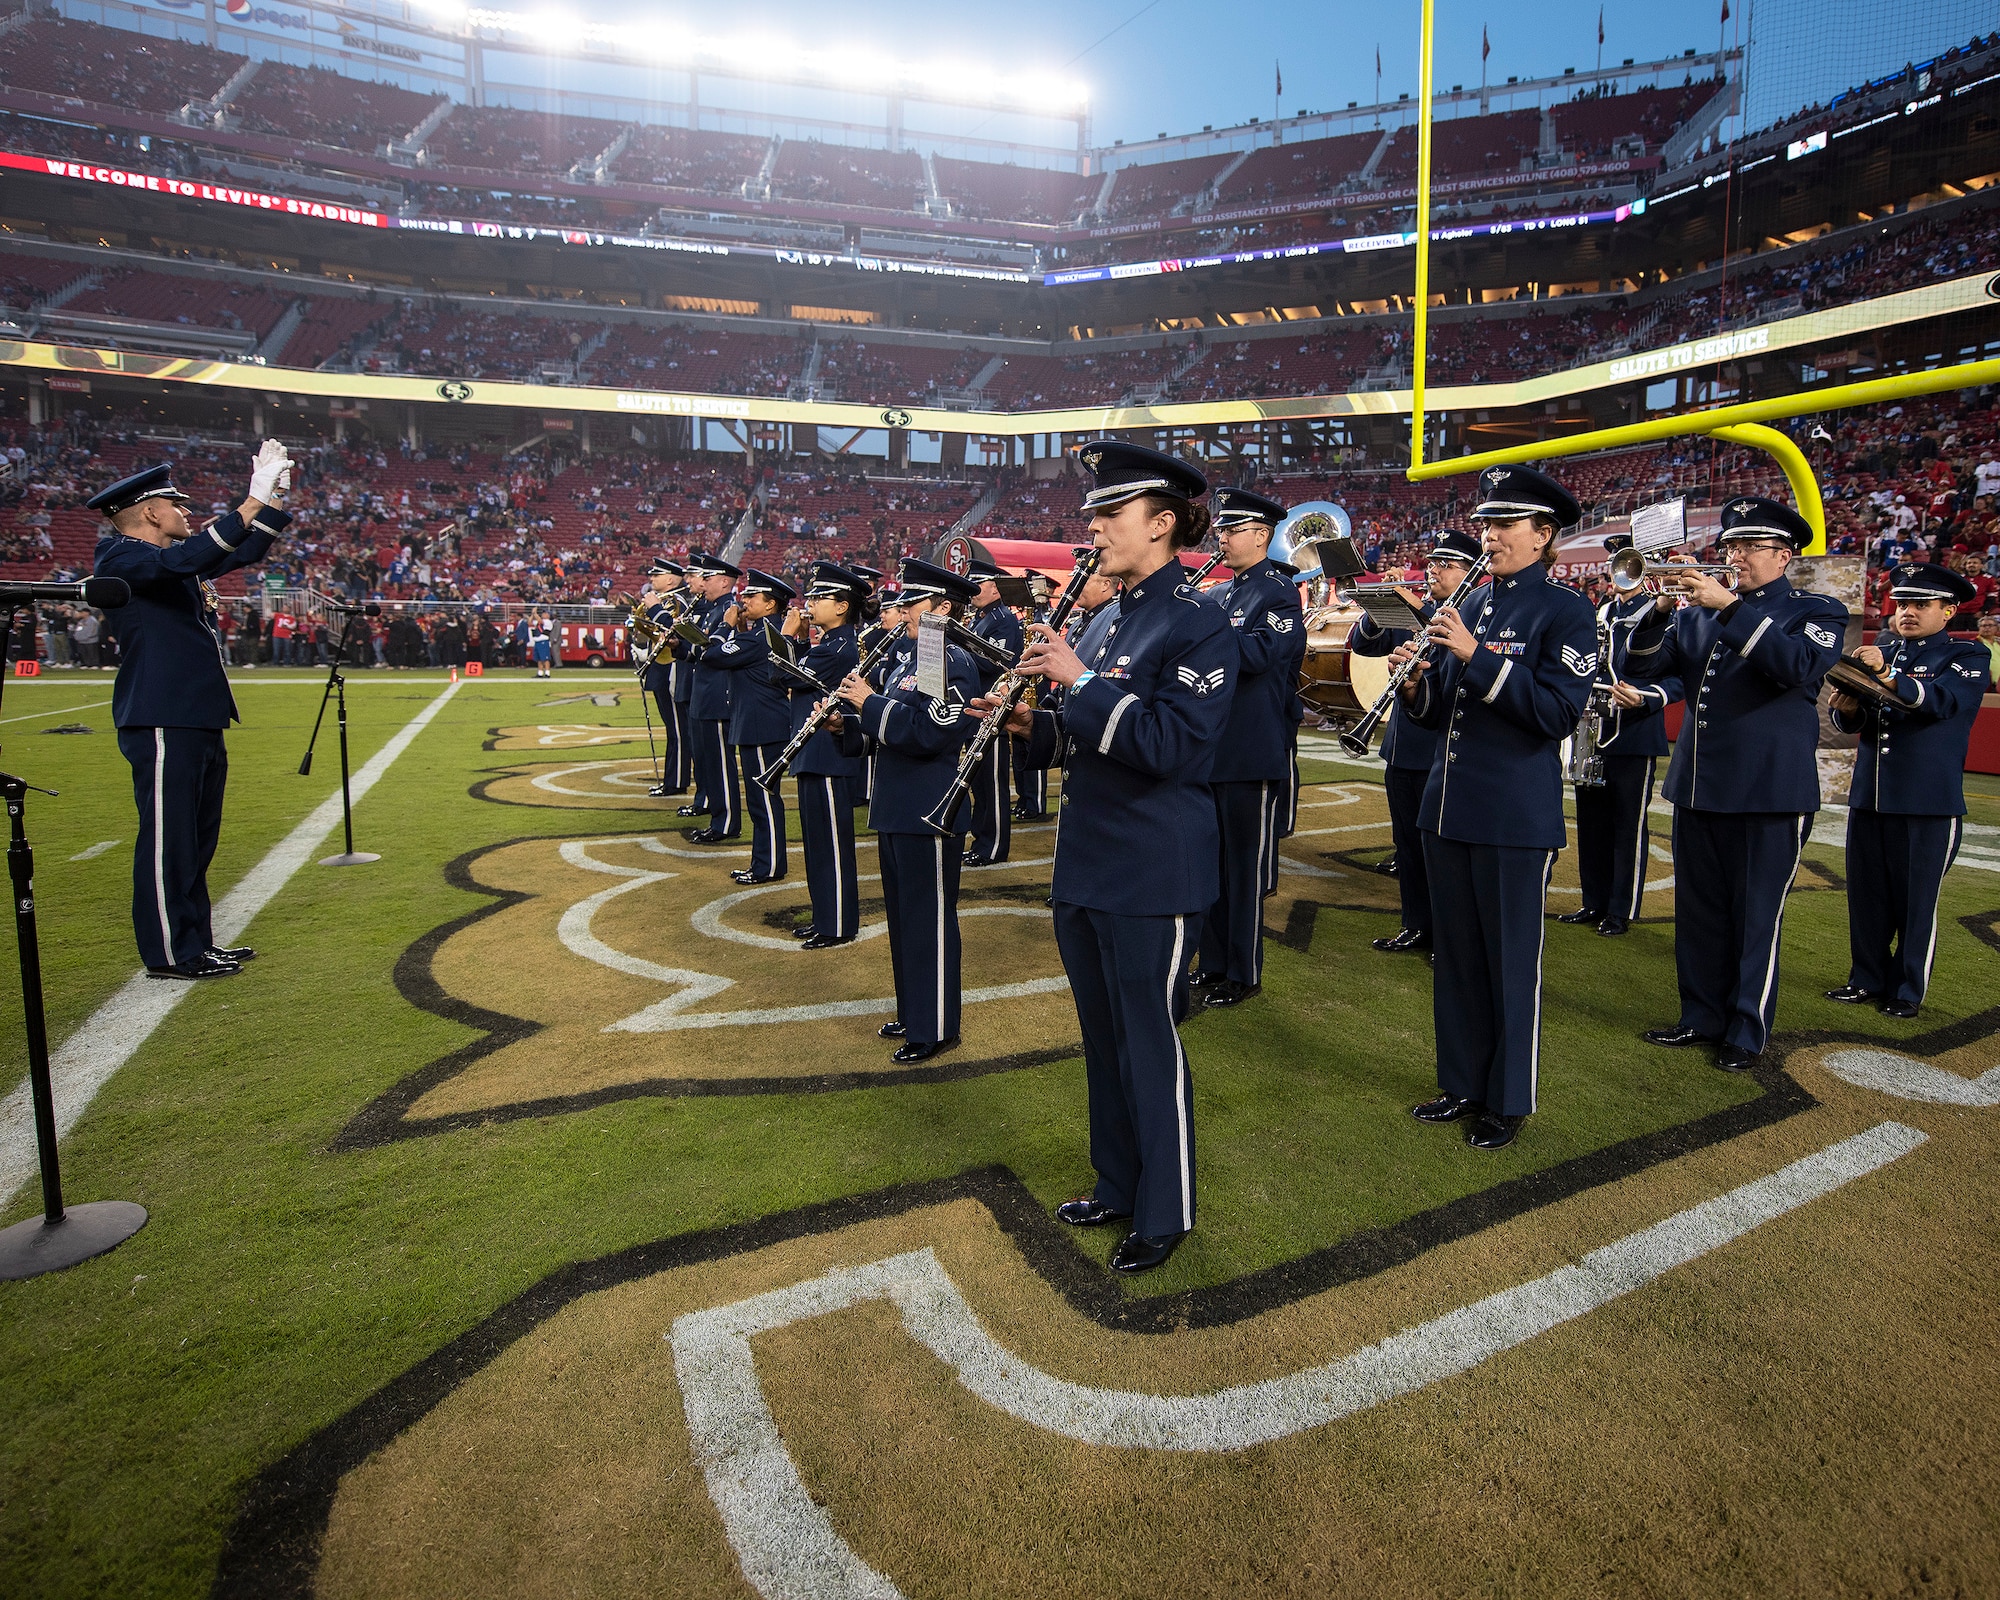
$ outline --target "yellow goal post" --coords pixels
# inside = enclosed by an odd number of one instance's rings
[[[1790,417],[1888,402],[2000,382],[2000,360],[1983,360],[1729,405],[1479,453],[1425,461],[1427,327],[1430,292],[1433,0],[1422,0],[1418,100],[1419,129],[1415,227],[1415,300],[1412,357],[1411,481],[1418,482],[1483,470],[1486,466],[1580,455],[1683,437],[1706,436],[1767,451],[1783,470],[1799,512],[1815,531],[1805,554],[1824,554],[1826,543],[1824,507],[1818,482],[1804,453],[1790,436],[1766,424]]]

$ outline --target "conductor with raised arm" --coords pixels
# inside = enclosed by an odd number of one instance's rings
[[[132,591],[130,603],[106,614],[121,656],[112,702],[119,747],[132,767],[138,825],[133,874],[133,923],[142,961],[155,978],[191,980],[235,975],[255,951],[215,947],[206,872],[219,842],[228,766],[223,730],[240,718],[226,674],[212,578],[261,560],[291,519],[283,509],[292,467],[283,444],[267,439],[254,458],[248,495],[235,509],[195,530],[184,509],[189,497],[172,485],[170,465],[159,464],[110,485],[86,502],[111,523],[95,548],[95,575],[125,579]]]

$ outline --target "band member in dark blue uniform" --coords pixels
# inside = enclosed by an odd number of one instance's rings
[[[796,782],[801,822],[801,841],[813,918],[802,934],[806,950],[851,944],[858,931],[857,871],[851,788],[863,769],[860,757],[844,752],[836,735],[823,730],[809,739],[789,768]],[[832,562],[815,562],[806,595],[812,622],[821,631],[800,664],[821,683],[837,688],[858,666],[857,622],[870,591],[866,580]],[[792,707],[794,735],[819,703],[811,690],[794,689]]]
[[[1210,496],[1212,527],[1233,580],[1215,596],[1238,639],[1239,665],[1230,715],[1212,759],[1210,779],[1218,823],[1220,891],[1205,920],[1200,940],[1200,984],[1205,1004],[1226,1008],[1261,992],[1263,903],[1276,884],[1279,830],[1290,810],[1299,669],[1305,653],[1305,625],[1298,587],[1267,557],[1271,538],[1286,512],[1282,503],[1242,488],[1217,488]]]
[[[706,647],[692,644],[690,663],[692,682],[689,707],[693,730],[692,765],[696,786],[695,804],[710,817],[707,827],[688,832],[690,842],[713,843],[740,837],[741,803],[736,765],[728,745],[735,675],[705,664]],[[687,619],[715,644],[733,630],[731,592],[741,570],[717,556],[698,552],[689,557],[688,572],[700,600]]]
[[[1718,1068],[1747,1072],[1762,1052],[1774,1025],[1784,904],[1820,802],[1817,762],[1819,686],[1839,654],[1849,614],[1836,600],[1792,588],[1785,568],[1814,535],[1805,518],[1776,502],[1748,496],[1724,505],[1720,538],[1738,584],[1733,592],[1711,575],[1691,573],[1672,578],[1686,606],[1665,593],[1633,636],[1627,666],[1634,678],[1659,684],[1679,679],[1690,703],[1667,772],[1664,795],[1674,805],[1675,945],[1681,1014],[1675,1026],[1647,1031],[1648,1041],[1672,1048],[1712,1041]]]
[[[969,868],[1005,863],[1011,851],[1011,812],[1008,801],[1012,742],[1008,737],[993,740],[973,779],[970,795],[972,803],[971,841],[963,864]],[[973,632],[1018,655],[1025,637],[1021,623],[1010,608],[1001,603],[995,579],[1002,575],[1000,569],[989,561],[975,558],[969,565],[967,576],[978,585],[969,625]],[[976,659],[982,691],[997,679],[1002,669],[992,663]]]
[[[649,594],[640,598],[646,614],[662,631],[662,640],[642,677],[642,692],[651,693],[660,716],[665,747],[661,782],[648,790],[652,797],[674,796],[686,793],[691,759],[681,682],[691,670],[682,661],[690,646],[671,632],[678,614],[676,604],[667,597],[685,589],[685,568],[667,557],[655,558],[649,573]]]
[[[131,587],[130,603],[105,613],[120,655],[112,705],[120,750],[132,767],[138,826],[133,872],[133,923],[140,955],[151,976],[166,979],[202,979],[236,974],[254,950],[215,947],[206,872],[219,842],[228,765],[223,733],[239,716],[225,671],[211,578],[262,560],[291,519],[284,509],[291,464],[281,443],[267,439],[253,462],[249,494],[237,508],[194,532],[183,508],[189,498],[172,485],[170,466],[158,465],[112,484],[86,502],[112,524],[95,548],[95,575],[124,579]]]
[[[1380,752],[1385,765],[1384,786],[1392,833],[1392,852],[1399,889],[1401,925],[1395,934],[1371,940],[1372,947],[1387,953],[1431,950],[1434,924],[1419,818],[1437,742],[1436,733],[1412,721],[1407,704],[1399,698],[1388,719]],[[1477,536],[1452,529],[1439,538],[1425,559],[1428,599],[1404,589],[1404,597],[1426,622],[1456,590],[1481,552]],[[1406,630],[1380,628],[1365,612],[1350,634],[1350,648],[1356,656],[1386,656],[1412,637]]]
[[[869,820],[877,835],[898,1014],[878,1031],[903,1042],[890,1059],[903,1064],[922,1062],[956,1045],[960,1033],[961,951],[957,907],[963,838],[939,836],[924,820],[951,786],[971,726],[963,712],[980,687],[971,655],[947,644],[946,697],[938,701],[917,686],[914,637],[920,618],[933,611],[952,615],[977,592],[977,585],[940,567],[914,559],[902,562],[900,596],[910,643],[887,658],[880,685],[850,674],[838,691],[853,711],[842,713],[842,747],[856,751],[863,736],[876,748],[876,768]]]
[[[1583,597],[1547,580],[1557,535],[1580,518],[1579,504],[1558,482],[1530,468],[1506,465],[1481,472],[1475,509],[1493,578],[1463,608],[1439,607],[1427,624],[1427,638],[1442,650],[1442,659],[1406,687],[1413,719],[1440,735],[1419,818],[1435,923],[1434,1020],[1440,1095],[1413,1110],[1422,1122],[1468,1121],[1467,1141],[1481,1150],[1506,1147],[1538,1104],[1544,901],[1555,857],[1567,842],[1559,748],[1582,714],[1597,667],[1594,617]],[[1419,648],[1414,641],[1395,652],[1399,658]]]
[[[745,568],[740,596],[725,617],[725,631],[702,652],[701,667],[732,677],[729,742],[740,770],[741,792],[752,823],[751,866],[731,873],[738,883],[757,884],[785,878],[788,868],[786,812],[781,792],[750,781],[777,758],[792,730],[789,683],[771,664],[765,623],[780,614],[798,593],[790,584],[758,569]]]
[[[1044,624],[1039,624],[1022,666],[1064,686],[1062,710],[1018,711],[1012,727],[1031,734],[1037,756],[1060,744],[1065,763],[1052,891],[1056,936],[1081,1026],[1090,1106],[1090,1154],[1098,1179],[1093,1195],[1064,1202],[1056,1214],[1076,1227],[1131,1221],[1110,1262],[1117,1272],[1143,1272],[1164,1263],[1195,1223],[1196,1207],[1192,1082],[1177,1028],[1187,1009],[1187,972],[1201,920],[1218,895],[1219,837],[1209,771],[1233,702],[1239,651],[1226,614],[1186,586],[1179,552],[1199,545],[1207,531],[1204,478],[1188,462],[1137,446],[1102,440],[1078,452],[1096,483],[1083,502],[1104,573],[1125,585],[1119,615],[1087,662]]]
[[[1959,850],[1965,811],[1963,774],[1974,721],[1992,684],[1991,657],[1978,640],[1952,640],[1945,630],[1955,610],[1977,598],[1973,583],[1940,565],[1920,564],[1896,569],[1890,593],[1896,608],[1878,643],[1855,652],[1857,662],[1875,673],[1894,694],[1895,705],[1881,705],[1835,688],[1832,718],[1838,728],[1860,736],[1850,796],[1846,848],[1851,965],[1848,983],[1827,996],[1846,1003],[1877,1001],[1883,1014],[1902,1019],[1916,1018],[1928,987],[1935,950],[1938,901],[1943,878]]]
[[[1581,909],[1557,917],[1559,923],[1594,926],[1604,936],[1622,935],[1641,910],[1650,845],[1648,818],[1655,787],[1658,759],[1669,753],[1662,712],[1682,696],[1678,680],[1636,685],[1625,680],[1632,632],[1654,613],[1654,596],[1641,593],[1603,601],[1596,613],[1601,656],[1609,645],[1608,659],[1600,661],[1599,682],[1610,682],[1608,715],[1600,719],[1597,752],[1602,763],[1603,783],[1575,785],[1577,862],[1581,887]],[[1608,554],[1631,546],[1630,535],[1611,535],[1604,541]]]

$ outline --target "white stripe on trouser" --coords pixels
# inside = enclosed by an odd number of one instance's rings
[[[734,774],[727,744],[727,723],[717,722],[717,734],[720,769],[718,773],[718,793],[714,798],[722,819],[716,830],[726,834],[737,830],[738,823],[730,796]]]
[[[1919,1002],[1927,995],[1936,950],[1938,913],[1942,895],[1943,878],[1953,862],[1962,837],[1963,818],[1954,818],[1949,844],[1939,871],[1937,887],[1933,897],[1931,924],[1923,971],[1923,980],[1918,998]]]
[[[1775,983],[1786,901],[1803,855],[1803,850],[1810,833],[1811,819],[1809,814],[1801,814],[1798,819],[1798,844],[1793,867],[1788,875],[1773,922],[1773,927],[1767,958],[1766,976],[1757,1009],[1759,1032],[1758,1053],[1768,1040],[1768,1029],[1764,1019]]]
[[[1632,875],[1629,891],[1626,921],[1638,920],[1643,904],[1643,893],[1647,870],[1648,816],[1654,788],[1657,758],[1648,758],[1645,791],[1636,817]]]
[[[940,837],[934,840],[935,856],[935,872],[934,895],[937,912],[935,969],[936,973],[935,1020],[935,1034],[940,1042],[944,1035],[946,935],[945,930],[945,907],[943,877],[943,859],[944,839]]]
[[[1260,784],[1259,823],[1259,844],[1254,891],[1250,898],[1256,907],[1252,941],[1253,982],[1261,983],[1262,947],[1262,900],[1266,892],[1268,852],[1271,846],[1271,836],[1275,826],[1275,813],[1270,801],[1270,783],[1266,781]]]
[[[778,830],[774,807],[775,797],[773,791],[758,783],[753,785],[762,797],[766,824],[766,835],[770,842],[767,865],[775,874],[784,858],[784,839]],[[762,747],[752,747],[756,752],[756,773],[760,779],[768,768]]]
[[[1543,982],[1543,963],[1546,934],[1546,898],[1557,852],[1551,849],[1546,856],[1542,897],[1537,916],[1538,935],[1537,970],[1530,1066],[1530,1114],[1538,1109],[1539,1056]]]
[[[823,780],[825,787],[827,814],[830,838],[830,858],[833,864],[834,902],[834,927],[830,930],[817,930],[822,933],[838,937],[844,924],[843,878],[838,822],[836,814],[835,778],[827,775]]]
[[[165,963],[170,965],[176,962],[164,881],[164,836],[165,832],[164,781],[167,751],[164,728],[155,727],[156,747],[152,814],[154,887]]]
[[[1168,1021],[1175,1043],[1174,1092],[1178,1131],[1177,1158],[1179,1162],[1182,1209],[1181,1232],[1192,1229],[1192,1172],[1188,1156],[1189,1134],[1189,1110],[1186,1094],[1188,1079],[1184,1052],[1173,1015],[1173,1001],[1176,982],[1182,967],[1185,947],[1186,918],[1174,918],[1176,931],[1171,959],[1168,966],[1164,996]]]

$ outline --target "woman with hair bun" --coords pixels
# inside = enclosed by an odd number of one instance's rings
[[[1114,441],[1091,441],[1078,454],[1096,481],[1083,503],[1102,575],[1123,584],[1121,611],[1085,661],[1047,624],[1035,624],[1021,666],[1063,688],[1061,711],[1017,711],[1008,728],[1029,739],[1031,760],[1048,761],[1060,749],[1065,770],[1052,889],[1056,937],[1080,1018],[1089,1093],[1091,1161],[1099,1177],[1093,1193],[1060,1205],[1058,1218],[1079,1228],[1130,1222],[1110,1264],[1121,1273],[1143,1272],[1164,1263],[1194,1226],[1195,1198],[1191,1079],[1177,1029],[1187,1010],[1188,974],[1203,918],[1219,893],[1219,834],[1209,780],[1213,756],[1231,709],[1239,663],[1239,646],[1227,615],[1187,586],[1180,552],[1199,546],[1209,529],[1203,474],[1178,457]]]

